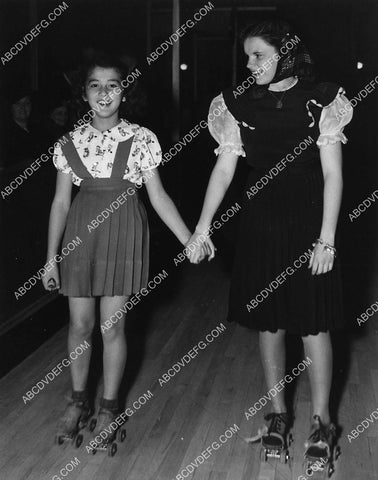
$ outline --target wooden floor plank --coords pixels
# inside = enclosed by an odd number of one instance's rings
[[[259,358],[258,334],[237,325],[226,323],[228,280],[217,261],[194,268],[188,265],[183,268],[179,284],[160,288],[169,290],[169,297],[159,303],[157,293],[144,310],[149,320],[145,330],[131,330],[134,351],[140,347],[144,352],[137,365],[129,357],[130,373],[135,366],[136,376],[129,375],[127,406],[148,390],[154,396],[126,422],[127,441],[119,446],[117,455],[112,459],[100,451],[94,456],[68,445],[61,448],[53,444],[57,421],[66,404],[65,396],[70,388],[70,370],[66,369],[29,402],[24,403],[21,397],[67,355],[66,344],[67,327],[61,330],[0,381],[0,452],[0,478],[15,480],[39,480],[57,475],[62,468],[77,456],[81,463],[69,474],[69,480],[175,480],[180,471],[189,465],[231,426],[236,424],[239,430],[192,471],[191,480],[255,480],[259,469],[259,444],[251,445],[245,441],[262,425],[264,415],[272,410],[270,403],[248,420],[245,414],[267,391]],[[340,442],[343,452],[334,479],[371,480],[377,478],[378,467],[376,458],[378,431],[378,421],[371,423],[367,429],[350,443],[347,435],[378,406],[378,344],[376,326],[373,321],[365,326],[366,334],[351,339],[351,360],[346,372],[347,377],[338,412],[339,422],[344,429]],[[295,383],[294,393],[295,413],[292,480],[297,480],[302,471],[303,445],[309,431],[310,405],[310,392],[307,372],[303,372]],[[165,384],[159,385],[159,379],[221,322],[226,328]],[[283,469],[277,469],[276,480],[286,480]],[[84,445],[91,439],[86,431]],[[102,389],[100,379],[98,393]]]

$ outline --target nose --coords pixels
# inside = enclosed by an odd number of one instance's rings
[[[101,95],[101,94],[105,93],[106,96],[109,93],[110,89],[109,90],[108,86],[100,86],[99,94]]]
[[[246,67],[251,70],[256,70],[256,68],[252,61],[253,60],[248,60]]]

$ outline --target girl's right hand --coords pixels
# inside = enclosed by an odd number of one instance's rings
[[[42,277],[42,281],[44,288],[48,291],[52,291],[56,290],[60,288],[60,279],[58,266],[55,262],[53,268]]]
[[[215,251],[217,250],[215,246],[210,238],[207,238],[203,245],[203,247],[205,251],[208,256],[208,261],[211,261],[215,256]]]
[[[186,245],[191,245],[192,247],[188,256],[190,262],[196,264],[200,263],[207,254],[209,262],[215,255],[215,247],[209,237],[203,240],[203,234],[198,232],[194,232],[194,233]]]

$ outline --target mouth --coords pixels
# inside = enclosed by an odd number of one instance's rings
[[[108,107],[112,104],[113,100],[109,99],[102,99],[97,102],[101,108],[105,108]]]
[[[262,75],[264,73],[262,69],[259,69],[255,70],[251,71],[251,72],[254,77],[258,77]]]

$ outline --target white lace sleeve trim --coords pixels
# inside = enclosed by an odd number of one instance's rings
[[[334,100],[327,106],[323,108],[319,122],[319,128],[320,134],[316,145],[321,146],[330,144],[334,144],[340,141],[344,144],[348,141],[343,132],[344,128],[351,120],[353,116],[353,109],[345,95],[344,89],[340,88]]]
[[[239,126],[236,120],[227,108],[222,93],[212,100],[209,110],[208,119],[208,126],[210,133],[219,145],[213,152],[217,155],[224,153],[233,153],[237,155],[245,157],[246,155],[243,148],[243,144],[241,139]]]

